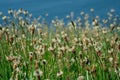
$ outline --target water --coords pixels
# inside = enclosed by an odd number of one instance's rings
[[[59,16],[61,18],[66,18],[64,17],[70,13],[70,12],[74,12],[75,14],[75,16],[79,16],[81,11],[85,11],[85,12],[89,13],[90,8],[94,8],[95,10],[95,14],[97,14],[101,17],[103,18],[106,17],[106,13],[112,8],[116,10],[116,14],[120,15],[120,0],[0,0],[0,11],[1,11],[5,14],[7,14],[7,10],[11,8],[12,9],[17,9],[22,8],[27,10],[31,13],[36,17],[40,16],[40,15],[44,17],[47,12],[49,15],[49,17],[47,17],[47,20],[51,20],[52,19],[56,16]]]

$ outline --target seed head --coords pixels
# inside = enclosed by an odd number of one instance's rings
[[[84,80],[84,76],[80,76],[76,79],[79,80]]]
[[[63,71],[60,70],[57,74],[57,77],[59,77],[63,75]]]
[[[92,8],[89,10],[92,12],[94,12],[94,9]]]
[[[8,16],[3,16],[2,19],[4,21],[6,21],[7,17]]]

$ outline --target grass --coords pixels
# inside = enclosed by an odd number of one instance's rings
[[[8,11],[9,15],[9,19],[7,16],[1,15],[4,24],[1,25],[0,36],[0,80],[55,80],[119,80],[120,78],[120,26],[117,19],[114,14],[113,10],[112,9],[110,13],[115,17],[112,17],[108,15],[108,19],[104,19],[100,21],[99,17],[92,16],[93,19],[92,24],[89,21],[89,15],[85,13],[81,12],[81,16],[85,18],[83,20],[79,17],[75,20],[70,19],[70,16],[67,16],[70,20],[70,22],[67,22],[67,25],[64,25],[63,21],[56,19],[52,21],[51,25],[44,24],[37,21],[33,21],[28,11],[21,9],[17,11],[11,10],[11,9]],[[94,10],[92,9],[91,11],[93,15],[94,14]],[[101,25],[101,21],[103,21],[103,25]]]

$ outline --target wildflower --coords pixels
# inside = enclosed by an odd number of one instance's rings
[[[94,9],[92,8],[89,10],[92,12],[94,12]]]
[[[52,20],[52,24],[55,24],[57,22],[54,20]]]
[[[78,80],[84,80],[84,76],[80,75],[77,79]]]
[[[99,25],[98,24],[98,23],[97,19],[93,19],[92,25],[95,26]]]
[[[10,36],[9,42],[12,44],[15,36]]]
[[[112,14],[109,12],[106,14],[110,17],[112,17]]]
[[[110,56],[109,61],[112,63],[113,62],[113,58],[111,57]]]
[[[29,58],[32,62],[33,55],[33,52],[29,52]]]
[[[113,9],[111,9],[110,12],[113,13],[116,11]]]
[[[89,17],[89,14],[85,14],[84,18],[86,21]]]
[[[75,61],[75,59],[73,58],[71,58],[71,62],[74,63]]]
[[[47,63],[48,62],[44,59],[43,61],[42,59],[43,64],[46,65]]]
[[[18,14],[20,14],[15,10],[13,13],[14,18],[18,18]]]
[[[47,80],[51,80],[49,79],[44,79]]]
[[[76,38],[74,38],[75,43],[78,43],[80,41]]]
[[[97,20],[101,18],[97,15],[96,18]]]
[[[112,31],[115,27],[115,25],[114,24],[110,24],[110,27]]]
[[[38,69],[39,62],[37,61],[35,61],[35,69]]]
[[[110,54],[113,53],[113,49],[112,47],[109,51],[108,49],[108,53]]]
[[[23,34],[20,36],[24,39],[26,39],[26,35],[24,34]]]
[[[2,19],[4,21],[6,21],[7,17],[8,16],[3,16]]]
[[[29,14],[30,19],[32,16],[32,14]]]
[[[82,11],[80,14],[83,16],[85,13]]]
[[[55,38],[51,40],[53,41],[51,42],[56,43],[57,42]]]
[[[28,15],[28,11],[26,10],[22,13],[26,16]]]
[[[103,34],[106,34],[108,32],[107,29],[104,28],[102,31]]]
[[[116,27],[118,28],[116,29],[120,31],[120,27]]]
[[[35,75],[37,76],[38,75],[42,76],[43,74],[43,72],[39,69],[37,69],[34,74]]]
[[[57,77],[61,77],[63,75],[63,71],[60,70],[57,74]]]
[[[107,19],[103,19],[102,21],[105,25],[108,21]]]
[[[36,27],[36,25],[30,25],[28,28],[29,32],[30,30],[31,35],[33,35],[35,31]]]
[[[98,65],[92,65],[91,72],[93,74],[97,73],[96,72],[96,66]]]
[[[38,69],[34,71],[33,75],[37,77],[39,79],[37,80],[41,80],[41,75],[42,77],[43,73],[40,69]]]
[[[23,13],[23,9],[21,7],[18,11],[18,14],[22,14]]]
[[[64,46],[62,46],[61,49],[64,53],[66,51],[66,47]]]
[[[36,30],[39,32],[37,33],[42,34],[42,29],[40,28]]]
[[[67,15],[66,18],[69,19],[70,17],[71,16]]]
[[[18,74],[15,75],[15,80],[18,80]]]
[[[53,47],[49,47],[48,50],[49,51],[54,51],[54,48]]]
[[[18,62],[14,62],[13,67],[13,69],[16,69],[18,66]]]
[[[24,27],[26,23],[24,22],[26,21],[22,20],[18,23],[23,27]]]
[[[18,67],[14,70],[18,73],[22,73],[19,67]]]
[[[83,59],[83,63],[89,65],[90,65],[90,60],[86,57]]]
[[[69,51],[75,54],[76,53],[75,46],[71,46],[73,47],[69,48]]]
[[[11,9],[9,9],[8,12],[9,14],[13,14],[13,10]]]
[[[60,47],[58,47],[59,53],[63,52],[62,53],[62,54],[66,51],[66,47],[64,46]]]

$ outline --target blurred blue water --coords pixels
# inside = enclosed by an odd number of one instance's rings
[[[65,16],[71,12],[74,12],[75,14],[75,16],[79,16],[81,11],[84,11],[89,13],[90,8],[94,8],[95,9],[95,13],[99,15],[101,17],[105,17],[107,12],[112,8],[116,10],[116,14],[120,15],[120,0],[0,0],[0,11],[1,11],[5,14],[7,14],[7,10],[11,8],[12,9],[17,9],[22,8],[28,10],[31,14],[32,12],[33,16],[37,17],[41,15],[44,17],[47,12],[49,15],[50,16],[46,19],[50,20],[54,18],[55,16],[59,16],[61,18],[65,18]]]

